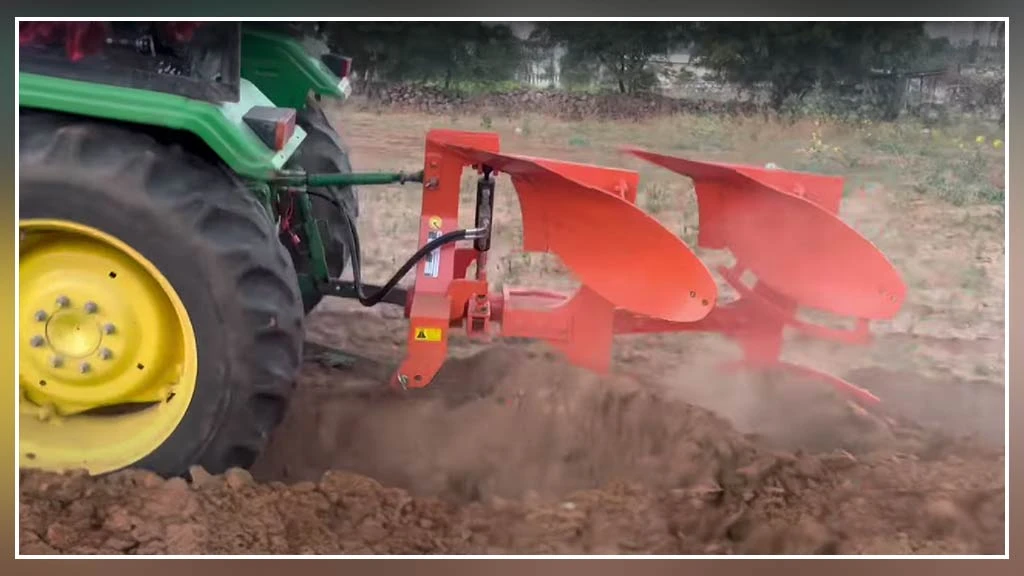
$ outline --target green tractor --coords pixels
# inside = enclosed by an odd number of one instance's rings
[[[94,474],[139,466],[167,476],[184,474],[194,464],[213,472],[251,465],[285,412],[302,356],[304,316],[327,294],[340,289],[337,280],[357,242],[354,222],[359,212],[353,185],[411,180],[403,173],[353,175],[346,148],[326,116],[320,100],[347,98],[351,60],[330,52],[308,26],[215,22],[21,22],[20,27],[19,99],[20,175],[20,465],[49,470],[85,469]]]
[[[193,464],[214,472],[252,465],[286,411],[303,355],[303,319],[326,295],[402,306],[408,319],[405,357],[391,376],[392,389],[424,388],[431,383],[447,357],[450,334],[461,327],[469,338],[513,337],[545,340],[573,363],[602,373],[610,369],[613,334],[708,331],[737,340],[744,354],[740,366],[813,378],[872,406],[881,400],[851,382],[782,360],[783,330],[789,326],[819,338],[856,345],[869,339],[868,322],[896,315],[907,292],[899,273],[877,248],[838,217],[843,179],[753,166],[704,162],[629,147],[625,152],[692,180],[699,200],[700,246],[732,252],[736,265],[718,272],[742,297],[719,306],[717,280],[683,239],[636,206],[639,172],[505,153],[497,133],[434,129],[426,134],[422,167],[415,172],[353,173],[344,145],[320,105],[321,98],[346,98],[352,60],[330,52],[314,27],[256,23],[22,22],[20,26],[19,450],[21,466],[51,470],[84,469],[96,474],[137,466],[165,475],[185,475]],[[422,186],[417,248],[384,285],[372,287],[361,282],[357,197],[352,186],[419,182]],[[573,294],[489,284],[487,270],[497,175],[508,176],[519,199],[523,251],[555,253],[581,284]],[[856,319],[856,329],[843,331],[798,320],[800,306]],[[473,226],[461,229],[462,179],[469,168],[478,173]],[[759,278],[753,288],[740,280],[747,271]],[[410,289],[397,284],[416,268]]]

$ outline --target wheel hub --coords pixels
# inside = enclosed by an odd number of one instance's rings
[[[57,414],[69,414],[121,403],[155,402],[161,400],[179,368],[164,362],[157,349],[169,343],[164,335],[171,320],[164,307],[131,294],[140,282],[127,273],[131,269],[91,245],[88,254],[77,254],[78,266],[68,266],[67,254],[82,251],[86,247],[63,241],[59,253],[41,245],[24,257],[23,267],[60,271],[60,283],[43,289],[41,283],[29,282],[23,297],[23,331],[24,347],[22,373],[29,398],[44,405],[52,405]],[[131,328],[140,325],[140,317],[153,327],[151,337]],[[112,277],[107,269],[115,267],[123,272]],[[157,386],[156,378],[164,381]]]
[[[93,317],[83,311],[73,310],[62,310],[54,315],[45,325],[45,340],[56,354],[75,358],[86,358],[96,353],[103,338],[100,327]]]
[[[151,444],[166,437],[183,415],[193,391],[196,366],[195,343],[184,307],[170,285],[147,260],[119,241],[93,229],[72,223],[37,220],[35,224],[21,223],[23,235],[20,256],[20,382],[22,394],[21,419],[22,456],[46,467],[62,467],[69,462],[83,463],[89,468],[116,468],[119,457],[127,464],[155,447]],[[125,406],[134,407],[134,415],[97,415],[96,410]],[[26,452],[26,427],[32,429],[27,443],[35,446]],[[169,400],[177,395],[182,397],[171,411]],[[122,443],[121,455],[115,457],[117,443]]]
[[[49,379],[42,378],[48,388],[52,383],[57,384],[56,399],[53,387],[45,392],[40,390],[37,396],[43,395],[60,404],[73,403],[72,399],[59,397],[60,384],[79,386],[116,379],[125,366],[115,361],[115,350],[123,354],[126,346],[116,333],[115,317],[118,313],[117,307],[106,307],[92,300],[76,300],[62,293],[49,310],[39,305],[24,324],[32,327],[24,335],[28,345],[24,349],[26,358],[35,370],[49,369]],[[76,278],[75,282],[81,286],[88,285],[88,278]],[[100,403],[117,399],[94,397]],[[25,310],[31,310],[34,306],[28,305]],[[37,388],[44,388],[37,380]],[[108,292],[106,299],[112,299]]]

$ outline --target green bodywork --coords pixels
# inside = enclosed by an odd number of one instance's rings
[[[271,106],[303,109],[309,92],[336,98],[345,98],[345,82],[332,73],[318,58],[310,54],[299,41],[283,34],[243,27],[240,91],[238,102],[209,103],[172,94],[21,72],[19,76],[20,106],[45,109],[80,115],[185,131],[197,135],[233,170],[243,177],[261,181],[270,180],[280,171],[305,137],[305,132],[299,127],[281,152],[272,150],[242,121],[243,115],[255,106]]]
[[[233,170],[241,176],[262,181],[273,178],[295,151],[305,136],[305,131],[297,127],[292,138],[280,152],[272,150],[243,122],[242,116],[254,106],[274,106],[251,82],[241,80],[240,101],[216,104],[164,93],[20,72],[19,77],[19,106],[46,109],[67,113],[185,131],[198,136]]]
[[[305,107],[310,93],[333,98],[347,97],[347,79],[340,79],[299,41],[287,35],[243,26],[241,49],[241,76],[238,102],[213,103],[162,92],[19,72],[19,105],[23,108],[33,108],[187,132],[197,136],[232,170],[244,180],[248,189],[273,218],[277,217],[275,206],[284,194],[295,193],[298,223],[305,236],[304,242],[309,252],[308,273],[300,274],[298,280],[304,294],[320,293],[330,278],[323,235],[307,190],[311,187],[385,184],[422,181],[422,173],[308,174],[285,167],[307,135],[299,126],[282,150],[276,151],[267,146],[245,122],[242,117],[255,106],[287,107],[299,110]]]
[[[347,80],[341,79],[326,67],[319,58],[309,53],[300,41],[286,35],[262,30],[243,27],[241,47],[241,76],[253,83],[277,105],[301,110],[306,106],[307,96],[311,91],[316,94],[336,98],[345,98]]]

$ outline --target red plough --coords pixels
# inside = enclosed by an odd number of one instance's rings
[[[720,332],[737,341],[745,354],[743,364],[752,368],[776,368],[824,380],[865,405],[879,402],[872,393],[834,376],[780,360],[784,330],[788,325],[810,336],[854,345],[870,341],[869,321],[893,318],[903,304],[906,288],[897,271],[882,252],[838,217],[843,187],[842,178],[747,166],[693,161],[630,148],[628,153],[694,180],[699,209],[698,246],[709,249],[728,249],[735,258],[735,266],[718,270],[729,285],[739,293],[740,299],[715,309],[707,318],[686,327],[662,326],[641,318],[619,324],[620,331],[697,330]],[[802,307],[856,319],[854,330],[839,330],[799,321],[796,314]],[[757,281],[750,288],[741,280],[746,271],[752,272]]]
[[[601,373],[610,369],[613,334],[710,330],[736,339],[744,353],[744,367],[779,368],[825,379],[865,404],[879,401],[874,395],[838,378],[780,360],[784,327],[791,326],[817,337],[848,343],[863,343],[869,339],[868,322],[894,316],[905,298],[905,286],[885,255],[837,217],[842,188],[842,179],[744,166],[698,162],[632,149],[628,153],[694,179],[699,205],[699,247],[730,250],[737,265],[718,271],[742,297],[719,306],[716,281],[702,261],[682,240],[636,206],[639,177],[637,172],[501,153],[496,134],[435,130],[426,139],[419,246],[458,229],[461,174],[470,166],[481,174],[477,189],[476,228],[468,232],[473,245],[441,245],[417,267],[414,286],[407,292],[406,309],[410,321],[408,354],[392,381],[403,388],[426,387],[445,361],[450,329],[462,327],[473,338],[522,337],[546,340],[562,351],[571,362]],[[573,294],[505,287],[499,294],[491,291],[486,277],[495,179],[499,172],[510,176],[522,210],[523,251],[555,253],[583,286]],[[838,330],[800,322],[795,315],[802,306],[858,319],[854,330]],[[747,270],[759,279],[750,289],[740,279]],[[475,261],[477,270],[470,278],[467,272]]]

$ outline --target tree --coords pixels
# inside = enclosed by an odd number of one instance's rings
[[[484,82],[493,82],[511,79],[519,72],[524,56],[520,43],[508,26],[473,22],[332,22],[327,24],[329,39],[335,49],[354,58],[353,68],[368,80],[440,82],[447,88],[454,82],[470,80]]]
[[[566,51],[562,63],[562,76],[571,82],[602,72],[609,74],[618,90],[623,93],[632,93],[649,89],[654,82],[655,76],[649,65],[653,55],[667,55],[674,48],[686,42],[688,28],[687,23],[665,22],[541,22],[533,31],[530,38],[551,48],[562,46]]]
[[[897,77],[909,71],[925,49],[926,41],[923,24],[914,22],[769,22],[757,23],[713,22],[697,25],[693,31],[695,63],[713,71],[726,81],[736,83],[748,90],[763,84],[769,88],[771,103],[779,108],[789,96],[801,99],[816,85],[828,90],[847,87],[865,81],[873,75]]]
[[[365,81],[375,81],[386,75],[388,69],[397,55],[397,46],[402,40],[409,26],[407,22],[365,22],[339,21],[324,23],[329,43],[332,49],[353,59],[353,70]]]

